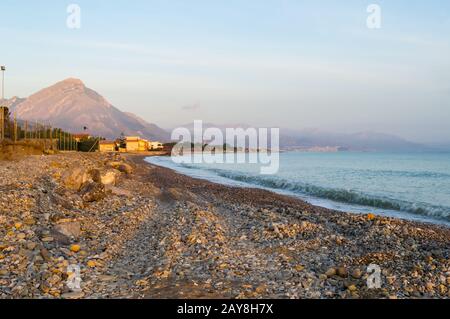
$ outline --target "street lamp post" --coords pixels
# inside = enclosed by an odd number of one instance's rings
[[[2,100],[4,100],[4,74],[6,70],[6,67],[4,66],[0,66],[2,74]]]
[[[4,138],[4,133],[5,125],[4,127],[5,121],[5,110],[3,105],[0,105],[0,140],[3,140]],[[6,69],[6,67],[4,66],[0,66],[0,69],[2,73],[2,103],[4,100],[4,73]]]

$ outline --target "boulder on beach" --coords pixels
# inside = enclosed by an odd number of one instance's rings
[[[82,187],[81,192],[81,196],[84,202],[88,202],[89,203],[99,201],[105,198],[106,196],[105,188],[103,184],[92,182],[86,182]]]
[[[72,237],[76,239],[80,237],[81,235],[81,226],[80,222],[67,222],[56,225],[54,228],[54,230],[68,237]]]
[[[65,172],[62,177],[62,182],[64,186],[68,189],[76,191],[79,191],[83,185],[91,179],[91,177],[87,170],[78,167],[73,169],[72,169]]]
[[[121,173],[118,170],[114,169],[110,169],[103,172],[101,172],[100,180],[101,184],[106,185],[116,185],[118,179]]]
[[[104,185],[116,185],[118,179],[121,173],[119,170],[115,169],[110,169],[102,170],[96,169],[92,169],[89,173],[93,181]]]
[[[111,161],[107,163],[107,166],[109,166],[120,171],[121,172],[127,174],[132,174],[133,172],[133,168],[131,165],[124,162],[115,161]]]

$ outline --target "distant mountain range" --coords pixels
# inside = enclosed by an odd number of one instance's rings
[[[310,129],[296,130],[284,128],[280,128],[280,148],[286,150],[338,150],[361,151],[388,151],[409,152],[439,150],[436,148],[408,141],[397,136],[374,132],[364,132],[349,134],[330,132],[317,129]],[[246,129],[252,126],[245,124],[240,124],[218,125],[211,123],[203,123],[203,130],[211,127],[218,128],[224,133],[227,128],[241,128]],[[193,123],[179,126],[189,129],[193,133]]]
[[[291,147],[295,147],[300,145],[304,147],[339,147],[346,150],[361,151],[385,151],[404,152],[427,151],[433,150],[433,148],[422,144],[411,142],[397,136],[393,135],[375,132],[361,132],[348,134],[342,133],[328,132],[316,129],[302,130],[296,130],[284,129],[282,132],[281,144],[286,148]]]
[[[82,132],[84,127],[88,128],[87,132],[93,135],[102,136],[106,138],[118,138],[122,132],[127,135],[141,136],[153,140],[167,141],[169,137],[168,133],[154,124],[149,123],[135,115],[130,113],[124,113],[112,105],[103,97],[92,89],[86,87],[81,80],[70,78],[55,84],[36,93],[27,98],[21,98],[15,97],[9,100],[4,101],[0,101],[0,103],[9,107],[12,113],[15,113],[18,119],[23,120],[44,122],[71,132]]]

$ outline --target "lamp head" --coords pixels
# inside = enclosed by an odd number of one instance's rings
[[[5,71],[6,69],[6,67],[5,66],[1,66],[1,71]]]

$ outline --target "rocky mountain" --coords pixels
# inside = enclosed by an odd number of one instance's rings
[[[5,99],[7,100],[0,99],[0,106],[5,106],[11,109],[13,109],[19,104],[25,101],[27,99],[16,97],[16,96],[10,99]]]
[[[12,113],[16,114],[17,118],[23,120],[44,122],[71,132],[81,132],[83,127],[87,127],[90,134],[107,138],[117,138],[122,132],[126,135],[141,136],[152,140],[167,141],[170,137],[168,133],[154,124],[149,123],[133,114],[123,112],[109,103],[105,98],[93,90],[85,86],[81,80],[70,78],[44,89],[36,93],[25,99],[15,98],[1,102],[0,103],[9,106]]]

